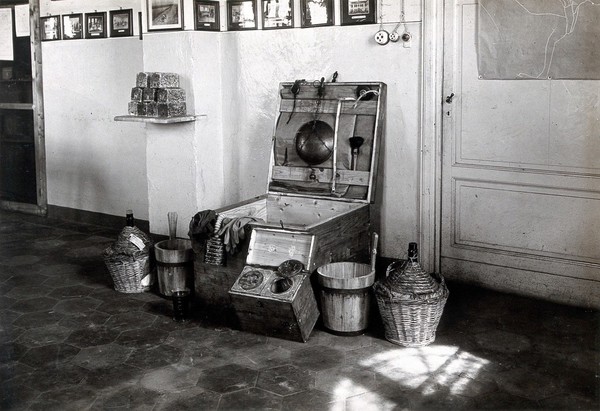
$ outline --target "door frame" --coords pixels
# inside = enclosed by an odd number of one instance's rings
[[[421,112],[420,161],[418,176],[419,184],[418,205],[419,203],[418,223],[420,238],[420,259],[426,271],[439,273],[441,264],[441,182],[443,114],[443,108],[444,30],[444,0],[439,0],[422,1],[422,45]]]
[[[40,29],[40,0],[29,0],[30,28],[31,57],[32,65],[32,86],[33,96],[32,107],[34,122],[34,140],[36,172],[36,194],[37,200],[36,204],[32,204],[10,201],[0,200],[0,207],[7,210],[17,211],[41,215],[47,215],[46,159],[45,147],[44,109],[43,98],[42,61]]]

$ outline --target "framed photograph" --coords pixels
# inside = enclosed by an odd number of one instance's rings
[[[203,30],[218,31],[220,30],[219,7],[219,1],[209,1],[195,0],[194,4],[195,20],[195,30]]]
[[[55,16],[40,17],[41,41],[46,41],[57,40],[61,39],[61,31],[60,16],[57,15]]]
[[[133,9],[127,9],[125,10],[114,10],[110,11],[109,16],[110,37],[124,37],[133,35],[133,19],[132,21]]]
[[[301,0],[301,27],[306,28],[324,26],[332,26],[334,23],[334,7],[333,0]]]
[[[227,1],[228,19],[228,30],[234,31],[237,30],[252,30],[257,29],[257,17],[255,4],[255,0],[245,0],[241,1]]]
[[[93,13],[85,13],[86,29],[85,39],[98,38],[106,38],[106,12],[97,12]]]
[[[341,0],[341,25],[370,24],[376,23],[376,7],[375,0]]]
[[[294,24],[293,14],[294,14],[293,0],[261,0],[262,19],[263,23],[263,29],[270,29],[293,28]]]
[[[148,31],[159,30],[179,30],[183,29],[183,0],[147,0]]]
[[[80,13],[78,14],[62,15],[62,36],[63,40],[78,39],[83,39],[83,15]]]

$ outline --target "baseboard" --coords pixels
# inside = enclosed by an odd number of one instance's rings
[[[47,217],[51,219],[96,225],[113,229],[121,229],[125,224],[125,215],[121,216],[118,216],[95,212],[48,204],[47,209]],[[147,233],[149,232],[149,221],[145,220],[135,219],[135,225],[143,231]]]

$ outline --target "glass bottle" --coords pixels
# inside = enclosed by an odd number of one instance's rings
[[[129,209],[126,212],[126,226],[133,227],[134,225],[134,220],[133,211]]]

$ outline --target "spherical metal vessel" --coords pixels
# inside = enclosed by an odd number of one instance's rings
[[[320,120],[315,120],[304,124],[297,131],[295,139],[296,150],[299,157],[310,165],[317,165],[322,163],[331,157],[333,150],[334,131],[330,125]]]

